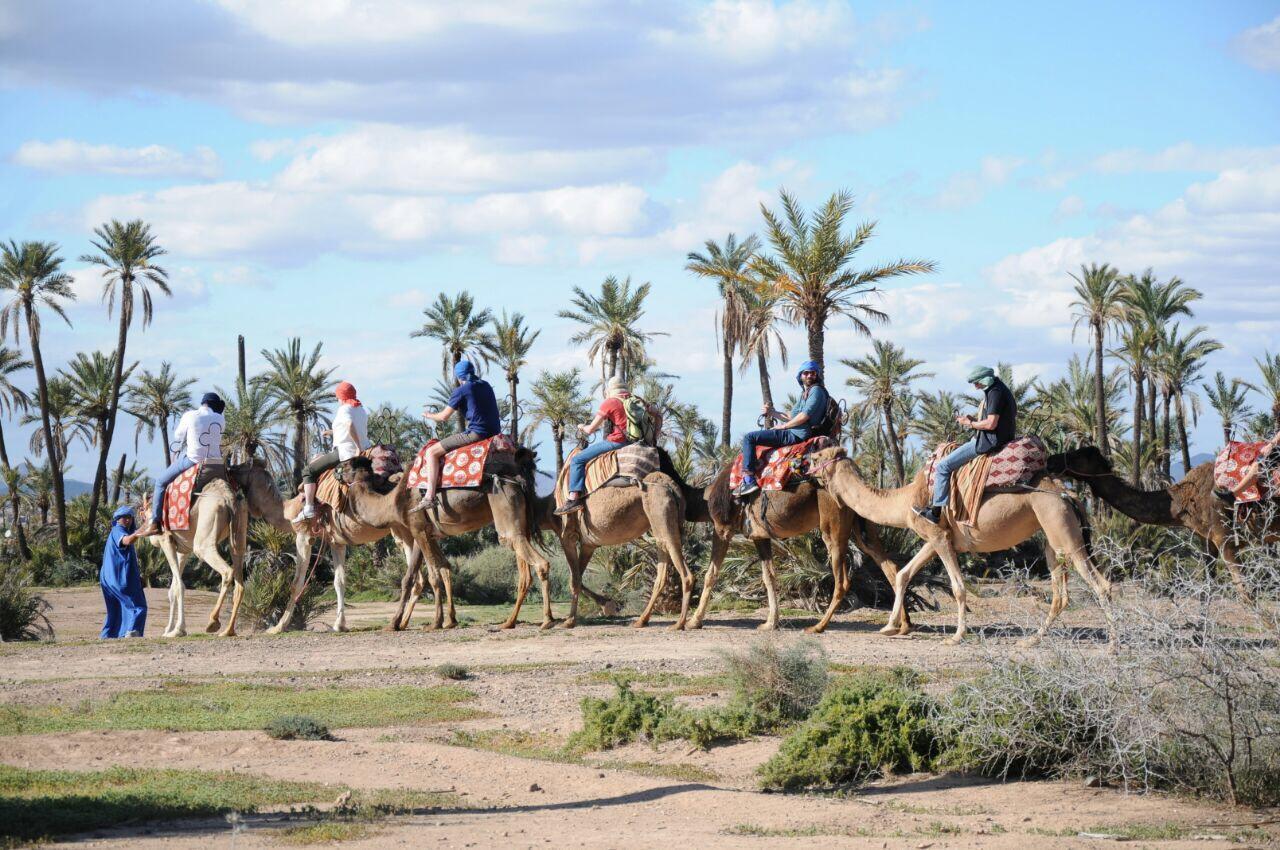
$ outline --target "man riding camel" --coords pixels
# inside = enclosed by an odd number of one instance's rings
[[[466,421],[466,428],[462,432],[451,435],[431,445],[427,452],[426,460],[427,486],[422,498],[412,511],[427,509],[435,503],[444,456],[451,451],[497,435],[501,430],[500,414],[495,394],[490,384],[477,376],[473,364],[464,358],[453,367],[457,385],[444,409],[432,412],[424,408],[423,417],[436,422],[444,422],[460,411]]]
[[[960,425],[973,429],[976,433],[973,439],[959,446],[935,465],[935,483],[932,503],[927,507],[913,507],[913,512],[932,524],[939,524],[942,510],[949,501],[951,476],[959,469],[982,455],[996,452],[1015,439],[1016,431],[1017,404],[1012,393],[990,367],[983,366],[971,371],[967,381],[984,394],[977,418],[964,414],[957,416],[956,420]]]
[[[616,376],[610,379],[606,387],[607,397],[590,423],[576,426],[579,434],[584,437],[608,424],[609,428],[602,440],[579,450],[570,460],[568,499],[556,510],[556,514],[565,514],[581,510],[585,505],[587,466],[591,460],[609,452],[617,450],[633,442],[628,436],[628,424],[625,402],[632,397],[629,388],[622,377]],[[652,406],[646,405],[650,417],[654,423],[655,434],[660,428],[660,419],[657,412]]]
[[[803,392],[788,416],[767,405],[763,409],[764,418],[771,424],[778,420],[785,420],[778,427],[748,432],[742,439],[742,463],[743,479],[733,495],[742,497],[760,490],[756,475],[756,446],[783,447],[802,442],[814,435],[814,429],[822,426],[830,398],[824,386],[820,367],[816,360],[802,363],[796,379]]]
[[[315,458],[302,471],[302,480],[305,505],[293,521],[295,524],[309,521],[316,516],[315,505],[317,481],[322,474],[359,455],[370,447],[368,436],[368,412],[358,398],[356,389],[350,382],[342,381],[335,389],[335,394],[340,403],[329,428],[321,434],[331,439],[334,449]]]
[[[165,489],[185,471],[203,462],[222,463],[221,440],[225,425],[223,414],[225,403],[216,392],[208,392],[202,396],[200,406],[183,414],[174,433],[169,449],[176,454],[168,468],[157,477],[152,495],[150,524],[133,536],[144,537],[156,535],[162,532],[161,522],[164,506]]]

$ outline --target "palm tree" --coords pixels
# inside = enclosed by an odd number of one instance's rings
[[[1132,463],[1131,480],[1136,485],[1141,479],[1141,469],[1138,465],[1142,460],[1144,398],[1147,342],[1145,334],[1140,326],[1130,324],[1121,333],[1121,346],[1112,352],[1126,363],[1129,369],[1132,390],[1134,394],[1132,448],[1128,455]]]
[[[288,452],[284,436],[273,430],[286,416],[285,406],[273,394],[264,376],[258,376],[245,384],[237,380],[233,394],[217,388],[218,395],[227,400],[224,412],[225,426],[223,436],[225,446],[234,462],[243,463],[254,457],[260,450],[268,465],[277,469],[286,469]]]
[[[873,352],[857,360],[841,359],[841,363],[857,373],[845,381],[847,385],[862,392],[865,406],[879,411],[883,415],[887,438],[892,453],[897,483],[902,486],[906,479],[902,448],[894,418],[894,408],[899,396],[910,392],[911,383],[924,377],[932,377],[932,373],[922,373],[913,371],[925,361],[908,357],[904,349],[884,340],[875,340]]]
[[[128,390],[126,411],[137,419],[135,435],[135,453],[138,439],[145,430],[149,440],[153,440],[158,430],[165,467],[171,462],[169,443],[169,424],[178,415],[179,411],[192,405],[190,387],[196,383],[195,379],[180,380],[173,371],[171,363],[162,360],[159,372],[142,371]]]
[[[517,395],[517,386],[519,382],[519,372],[527,363],[528,354],[541,331],[532,330],[524,325],[524,317],[519,311],[509,317],[504,309],[501,318],[493,318],[493,332],[486,346],[489,358],[504,370],[509,389],[510,431],[513,439],[518,439],[519,405]]]
[[[22,493],[36,509],[40,516],[40,527],[48,526],[48,515],[54,499],[55,477],[51,462],[47,460],[38,467],[28,461],[22,479]]]
[[[945,391],[940,391],[933,393],[920,393],[918,397],[919,401],[919,415],[909,423],[907,431],[920,435],[926,446],[936,446],[944,443],[961,441],[967,431],[955,420],[960,411],[960,400],[955,394]]]
[[[744,372],[750,361],[755,358],[761,386],[762,400],[765,406],[772,407],[773,403],[768,362],[772,347],[776,346],[784,368],[788,362],[788,352],[779,327],[778,304],[780,296],[772,286],[756,278],[742,292],[746,314],[745,337],[741,343],[742,362],[739,370]]]
[[[652,289],[650,282],[643,283],[632,290],[630,277],[620,283],[615,276],[609,276],[602,282],[600,296],[590,295],[579,287],[574,287],[573,310],[560,310],[557,316],[575,321],[586,327],[569,340],[575,344],[589,343],[588,358],[593,364],[600,358],[602,373],[602,387],[610,378],[620,374],[625,379],[631,378],[633,369],[645,360],[645,344],[660,333],[641,332],[636,326],[644,314],[643,302]]]
[[[40,348],[41,324],[39,312],[42,307],[51,310],[71,326],[62,302],[76,299],[71,287],[71,276],[62,270],[55,243],[29,241],[21,244],[11,241],[0,247],[0,288],[11,293],[10,299],[0,310],[0,337],[6,336],[8,327],[12,324],[15,342],[19,342],[20,324],[26,323],[36,377],[42,429],[45,445],[55,446],[49,414],[48,386]],[[63,558],[69,554],[61,460],[51,454],[55,510],[60,551]]]
[[[1250,384],[1235,378],[1228,380],[1222,372],[1218,371],[1215,376],[1213,385],[1202,385],[1210,406],[1218,413],[1222,422],[1224,444],[1232,442],[1235,426],[1247,419],[1252,412],[1247,404],[1246,395],[1249,390],[1254,388]]]
[[[120,307],[117,343],[109,408],[99,447],[99,456],[88,513],[89,527],[94,525],[99,503],[99,489],[105,498],[107,477],[107,460],[114,435],[123,383],[128,332],[134,316],[135,287],[141,296],[143,330],[151,323],[153,312],[151,285],[168,297],[171,293],[167,271],[155,262],[167,252],[157,244],[149,226],[139,219],[124,223],[114,220],[95,229],[96,239],[90,242],[99,253],[82,255],[80,261],[103,267],[103,298],[107,303],[110,317],[118,297]]]
[[[301,338],[289,339],[285,348],[261,351],[269,366],[268,371],[257,379],[263,384],[269,397],[279,403],[281,416],[293,425],[293,482],[295,487],[300,484],[303,470],[307,460],[308,430],[311,425],[321,425],[323,416],[331,410],[333,402],[330,388],[333,369],[323,369],[318,367],[323,343],[317,343],[309,354],[303,352]]]
[[[404,463],[409,464],[415,455],[431,438],[431,431],[428,423],[421,418],[413,416],[407,409],[395,407],[388,403],[383,403],[369,413],[368,432],[371,441],[376,444],[393,446]]]
[[[563,443],[566,436],[566,428],[570,423],[583,421],[591,414],[587,399],[583,395],[579,370],[573,370],[554,373],[544,370],[533,384],[531,390],[533,405],[530,411],[531,415],[524,440],[528,441],[530,433],[544,422],[550,426],[556,453],[556,469],[558,474],[564,463]]]
[[[722,355],[723,390],[722,397],[721,442],[723,446],[730,446],[733,387],[733,351],[742,347],[749,335],[748,304],[742,283],[743,272],[760,246],[758,238],[752,235],[739,244],[735,234],[729,233],[722,246],[709,239],[704,244],[706,253],[690,252],[687,256],[686,270],[715,282],[722,302],[718,323]]]
[[[1199,378],[1204,359],[1210,354],[1221,349],[1223,344],[1215,340],[1200,337],[1207,329],[1199,325],[1183,335],[1176,324],[1161,334],[1157,350],[1156,369],[1162,395],[1164,416],[1162,447],[1165,474],[1170,474],[1171,436],[1170,408],[1171,402],[1178,421],[1178,434],[1184,473],[1190,469],[1190,453],[1186,422],[1188,402],[1194,416],[1199,413],[1199,399],[1190,389]]]
[[[859,334],[870,335],[869,322],[886,322],[887,315],[868,304],[866,297],[878,291],[877,284],[898,276],[932,272],[937,268],[931,260],[903,260],[858,271],[848,267],[874,234],[875,222],[863,222],[849,238],[842,234],[845,220],[853,205],[851,194],[843,191],[834,194],[812,219],[784,189],[780,194],[784,215],[780,218],[762,204],[768,239],[777,257],[759,257],[754,264],[757,271],[772,283],[779,295],[779,302],[788,321],[806,326],[810,358],[825,366],[824,347],[826,326],[832,316],[841,315],[849,318]]]
[[[107,356],[96,351],[89,354],[78,352],[58,374],[66,381],[71,393],[71,411],[80,420],[88,425],[91,431],[91,445],[99,447],[109,438],[109,419],[113,401],[114,377],[121,374],[127,381],[137,364],[132,364],[125,370],[116,369],[116,353]],[[107,478],[99,482],[95,482],[94,487],[101,487],[101,493],[91,493],[90,509],[96,500],[106,500]]]
[[[1262,384],[1258,391],[1266,395],[1271,409],[1270,416],[1273,421],[1280,422],[1280,354],[1272,354],[1267,350],[1261,359],[1255,359],[1262,375]]]
[[[475,360],[484,358],[492,338],[485,330],[485,326],[492,320],[492,312],[487,309],[476,311],[473,295],[464,290],[453,298],[441,293],[435,303],[423,310],[426,320],[419,330],[411,332],[410,338],[426,337],[440,342],[442,346],[442,373],[447,382],[451,380],[453,367],[465,357]]]
[[[23,359],[18,351],[0,343],[0,415],[10,416],[16,411],[26,411],[30,405],[30,399],[27,393],[13,384],[12,377],[15,373],[31,367],[31,362]],[[11,466],[4,437],[2,424],[0,425],[0,469],[5,477],[17,537],[20,556],[25,560],[30,559],[30,552],[20,520],[20,511],[17,481],[21,476]]]
[[[1110,443],[1108,439],[1104,366],[1104,340],[1110,328],[1122,321],[1125,314],[1122,299],[1119,273],[1107,264],[1099,266],[1095,263],[1087,267],[1081,264],[1080,276],[1070,275],[1076,282],[1074,289],[1077,299],[1071,306],[1076,309],[1073,331],[1082,324],[1087,324],[1093,334],[1094,400],[1096,408],[1094,415],[1096,445],[1108,457]]]
[[[150,493],[153,488],[153,482],[144,469],[140,469],[135,462],[118,474],[113,474],[113,490],[121,495],[125,502],[140,502],[144,496]]]
[[[1097,405],[1093,396],[1096,391],[1095,375],[1081,358],[1073,355],[1069,362],[1066,375],[1040,388],[1036,396],[1036,406],[1043,422],[1037,431],[1055,451],[1077,448],[1095,440],[1098,430],[1095,420],[1098,409],[1104,410],[1107,417],[1106,432],[1111,443],[1108,449],[1113,452],[1116,444],[1124,437],[1122,397],[1124,389],[1124,370],[1118,366],[1104,376],[1103,392],[1106,397],[1104,405]]]
[[[73,393],[69,381],[59,374],[55,374],[47,381],[47,407],[53,440],[50,454],[53,465],[61,474],[66,472],[66,459],[71,444],[77,441],[87,447],[93,445],[93,429],[91,423],[77,415]],[[47,452],[43,430],[37,429],[32,432],[29,442],[29,450],[36,456],[42,456]],[[27,413],[20,418],[20,425],[31,425],[40,423],[44,410],[37,413]]]

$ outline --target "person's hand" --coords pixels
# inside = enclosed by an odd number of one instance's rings
[[[959,424],[963,426],[970,426],[971,423],[970,418],[967,414],[960,414],[955,417],[955,421]]]
[[[332,437],[333,433],[332,429],[324,429],[321,433],[321,437],[327,438]]]

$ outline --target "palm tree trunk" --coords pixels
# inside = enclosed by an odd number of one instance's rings
[[[1178,433],[1182,459],[1184,477],[1190,469],[1191,463],[1188,437],[1186,427],[1184,401],[1180,391],[1175,394],[1175,403],[1178,425]]]
[[[303,469],[305,465],[306,441],[306,426],[305,419],[299,414],[295,417],[294,442],[294,463],[293,478],[295,489],[301,485]]]
[[[20,519],[20,501],[17,486],[12,486],[8,494],[11,505],[14,526],[17,539],[20,557],[25,561],[30,561],[31,554]],[[2,423],[0,426],[0,461],[6,471],[12,468],[7,452],[7,447],[4,439]]]
[[[883,405],[883,412],[886,429],[887,437],[891,450],[894,464],[897,486],[902,486],[905,479],[905,470],[901,447],[897,439],[897,435],[892,416],[892,401],[890,403]]]
[[[462,360],[462,351],[455,349],[452,352],[452,362],[455,370],[457,365]],[[457,411],[457,418],[459,426],[459,431],[464,431],[466,427],[466,420],[462,411]],[[456,384],[456,370],[446,376],[446,385],[453,386]]]
[[[1166,388],[1161,389],[1161,398],[1163,415],[1161,441],[1161,456],[1162,470],[1166,476],[1170,475],[1171,469],[1171,444],[1172,440],[1170,415],[1171,411],[1171,392]]]
[[[1098,447],[1105,457],[1110,458],[1110,452],[1106,414],[1105,380],[1103,360],[1103,328],[1101,323],[1095,323],[1094,327],[1095,393],[1095,430]]]
[[[771,389],[770,377],[767,360],[762,350],[757,350],[757,363],[760,380],[763,403],[769,407],[773,407],[773,400]]]
[[[618,350],[611,346],[608,349],[609,353],[608,364],[608,374],[605,381],[617,376],[618,360]],[[607,385],[604,392],[607,398]]]
[[[117,469],[115,481],[112,488],[112,495],[108,504],[115,504],[119,503],[122,482],[125,469],[127,454],[122,452]]]
[[[723,347],[722,370],[723,382],[722,403],[721,446],[728,447],[731,443],[731,425],[733,386],[733,367],[732,348],[726,336]]]
[[[33,364],[37,380],[38,397],[41,410],[42,430],[53,479],[55,519],[56,519],[60,553],[64,558],[69,555],[66,520],[64,486],[62,471],[62,465],[53,438],[49,412],[48,387],[37,332],[32,326],[32,310],[28,304],[25,308],[27,325],[29,330]]]
[[[1154,375],[1148,377],[1146,390],[1147,400],[1147,426],[1148,430],[1147,439],[1148,445],[1155,446],[1157,439],[1157,425],[1156,406],[1157,398]]]
[[[164,462],[166,469],[172,461],[169,444],[169,436],[167,430],[168,415],[160,416],[159,427],[162,444],[162,450],[164,458]]]
[[[1132,483],[1136,486],[1140,484],[1141,478],[1141,456],[1143,441],[1142,431],[1143,427],[1144,397],[1144,377],[1140,373],[1134,372],[1135,397],[1133,415],[1133,447],[1132,470]]]
[[[553,440],[555,444],[556,470],[557,478],[564,464],[564,452],[563,448],[564,432],[564,426],[562,422],[559,426],[553,425]]]
[[[824,361],[825,317],[812,317],[807,320],[807,336],[809,359],[816,361],[819,365],[820,370],[825,374]]]
[[[107,418],[102,431],[100,450],[88,515],[88,524],[91,529],[95,526],[100,494],[104,499],[107,489],[107,463],[114,433],[123,378],[123,365],[126,353],[128,326],[127,320],[131,314],[132,289],[130,279],[121,281],[121,291],[117,349],[113,373],[112,390],[108,408]]]
[[[509,383],[510,407],[511,407],[510,422],[511,426],[510,430],[513,441],[518,441],[518,405],[517,392],[518,376],[513,373],[508,377]]]

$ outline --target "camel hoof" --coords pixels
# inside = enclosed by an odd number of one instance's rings
[[[234,637],[238,636],[235,630],[231,628],[227,628],[217,633],[219,637]]]
[[[278,635],[284,631],[284,624],[278,624],[267,629],[265,633],[271,635]]]
[[[803,631],[808,634],[821,634],[825,631],[826,627],[816,623],[815,625],[803,628]]]
[[[891,635],[891,639],[912,639],[912,633],[908,630],[901,630]]]
[[[1038,636],[1029,636],[1017,642],[1017,646],[1020,648],[1031,648],[1036,646],[1041,642],[1041,638]]]
[[[348,625],[344,622],[339,624],[335,624],[332,630],[339,633],[346,632],[348,631]]]
[[[500,625],[499,628],[505,630],[509,630],[515,628],[515,622],[509,621],[510,622],[505,622]]]
[[[685,631],[687,623],[683,622],[675,622],[668,627],[668,631]]]
[[[960,644],[963,638],[963,635],[954,635],[943,640],[943,644],[949,646],[955,646]]]
[[[898,633],[900,627],[892,623],[890,623],[878,630],[880,634],[889,635],[893,635]]]
[[[220,621],[211,621],[205,628],[205,632],[210,634],[219,632],[221,626]]]
[[[556,621],[552,618],[543,621],[540,625],[540,630],[545,631],[551,629],[556,625]]]
[[[451,620],[442,627],[446,630],[455,629],[459,626],[456,620]]]
[[[689,621],[686,627],[689,630],[699,630],[703,628],[703,620],[699,619],[694,619]]]
[[[421,630],[425,632],[430,632],[442,629],[441,628],[441,624],[437,623],[424,623]]]
[[[645,628],[648,624],[648,619],[644,618],[636,621],[631,624],[631,628],[636,629],[641,629]]]
[[[774,631],[778,629],[778,623],[776,622],[766,621],[756,627],[758,631]]]
[[[568,617],[561,624],[563,628],[567,629],[571,629],[576,627],[576,617]]]

